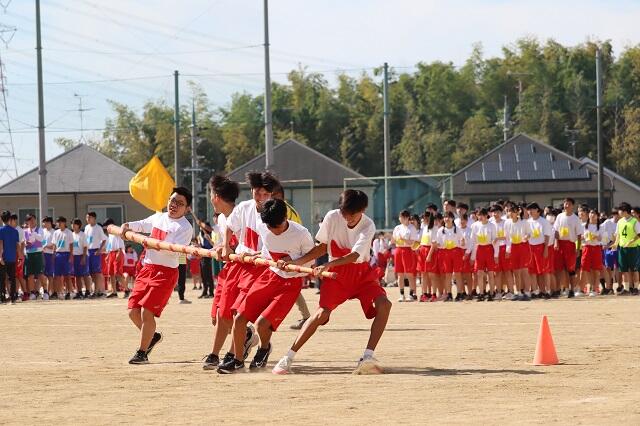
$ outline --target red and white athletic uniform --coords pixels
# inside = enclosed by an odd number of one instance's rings
[[[470,241],[471,229],[468,222],[466,228],[459,228],[463,233],[465,243],[465,247],[457,249],[459,255],[463,258],[462,263],[461,273],[473,273],[473,266],[471,258],[471,250],[472,248],[468,241]],[[466,254],[466,259],[464,258]]]
[[[216,318],[220,309],[220,305],[228,271],[232,264],[225,264],[218,276],[217,283],[214,290],[214,296],[212,304],[211,315],[212,318]],[[217,220],[217,224],[219,231],[222,235],[226,235],[227,226],[227,222],[225,214],[219,214]],[[225,317],[232,320],[232,314],[229,309],[228,313]]]
[[[406,225],[400,224],[395,227],[393,231],[393,240],[395,241],[396,247],[394,254],[394,267],[396,273],[416,274],[416,257],[413,252],[413,246],[415,242],[419,241],[420,237],[417,229],[412,224]]]
[[[603,269],[603,248],[602,241],[606,241],[608,238],[602,226],[599,227],[594,224],[583,224],[583,230],[581,268],[583,272],[600,271]]]
[[[455,226],[448,228],[445,226],[438,228],[436,240],[438,247],[438,254],[437,258],[439,263],[438,268],[440,273],[446,274],[459,273],[462,271],[463,261],[463,255],[460,254],[460,249],[464,250],[465,245],[463,231]]]
[[[223,278],[224,284],[217,308],[223,318],[232,319],[234,310],[238,307],[257,278],[267,267],[248,263],[231,262],[225,266],[226,273]],[[235,254],[259,254],[262,249],[262,241],[258,232],[258,227],[262,222],[258,213],[255,200],[251,199],[238,204],[226,220],[226,226],[237,238],[238,244],[235,250]]]
[[[506,239],[499,239],[496,246],[498,251],[497,261],[496,266],[496,272],[500,272],[507,271],[508,263],[506,257]],[[489,221],[494,224],[496,228],[496,238],[505,238],[504,226],[506,220],[502,219],[498,222],[493,216]]]
[[[426,273],[438,273],[437,262],[437,250],[434,251],[429,262],[427,260],[428,255],[432,249],[432,245],[435,241],[437,237],[437,228],[433,227],[429,230],[425,225],[421,230],[420,245],[418,253],[418,260],[419,264],[417,269]]]
[[[571,273],[575,272],[577,251],[575,242],[576,243],[578,236],[582,235],[582,225],[577,215],[573,214],[570,216],[563,212],[558,215],[554,223],[554,230],[558,235],[558,249],[556,253],[556,265],[560,270],[564,269]]]
[[[471,232],[469,238],[468,249],[471,253],[470,257],[473,263],[473,268],[474,272],[483,271],[496,271],[496,266],[495,258],[498,256],[498,246],[497,241],[494,245],[497,235],[496,225],[488,221],[485,225],[480,221],[476,221],[471,227]]]
[[[161,314],[172,294],[178,278],[179,253],[162,250],[147,248],[142,262],[143,266],[136,276],[134,287],[128,302],[128,309],[141,308],[149,310],[158,318]],[[157,213],[143,220],[128,223],[129,227],[134,232],[150,233],[150,237],[164,242],[186,245],[190,243],[193,232],[193,228],[186,218],[173,219],[166,213]]]
[[[352,299],[358,299],[366,318],[370,319],[376,317],[376,310],[374,304],[375,299],[381,296],[386,296],[385,290],[381,287],[375,270],[369,265],[371,244],[375,234],[375,226],[372,220],[363,214],[358,224],[354,228],[350,228],[338,209],[327,212],[316,236],[316,240],[327,245],[329,261],[354,253],[359,255],[355,263],[339,266],[330,270],[337,273],[337,279],[324,278],[321,286],[319,307],[332,311],[347,300]]]
[[[540,216],[538,219],[529,218],[528,222],[531,229],[531,235],[528,241],[531,254],[529,268],[529,273],[533,275],[540,275],[550,273],[553,271],[553,263],[552,259],[549,259],[549,256],[553,257],[553,247],[547,247],[547,257],[544,256],[545,242],[545,237],[548,237],[550,242],[553,232],[552,225],[544,218]]]
[[[507,270],[515,270],[527,268],[529,267],[531,255],[527,240],[531,235],[531,228],[527,220],[519,219],[515,222],[510,218],[505,221],[504,229],[506,240],[506,251],[509,255],[507,262]]]
[[[286,272],[274,267],[268,267],[257,278],[236,310],[251,322],[255,323],[260,315],[270,322],[272,331],[276,331],[279,326],[294,305],[302,287],[302,278],[306,273]],[[258,232],[263,243],[260,257],[276,261],[288,255],[292,260],[298,259],[313,249],[315,245],[312,236],[305,227],[289,220],[287,230],[280,235],[276,235],[268,229],[266,225],[262,223],[258,226]],[[304,266],[310,266],[311,262]]]
[[[372,246],[373,254],[376,259],[377,265],[383,272],[387,266],[388,260],[390,256],[389,251],[390,248],[387,239],[383,237],[374,239]]]
[[[136,273],[136,265],[138,260],[138,256],[134,249],[131,253],[125,252],[124,257],[124,263],[123,270],[127,277],[135,277]]]
[[[123,275],[124,258],[123,254],[125,247],[124,241],[119,236],[112,234],[110,234],[107,239],[106,250],[108,254],[107,263],[107,275],[112,276]]]

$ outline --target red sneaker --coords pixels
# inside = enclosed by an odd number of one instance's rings
[[[437,297],[435,294],[431,296],[430,302],[435,302],[437,301]]]
[[[29,299],[29,294],[27,293],[23,293],[22,298],[21,298],[23,302],[28,301]]]
[[[420,298],[420,302],[428,302],[429,299],[428,298],[426,294],[422,294]]]

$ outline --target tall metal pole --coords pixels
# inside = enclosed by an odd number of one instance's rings
[[[388,63],[384,62],[383,95],[383,124],[384,130],[383,134],[384,140],[384,189],[385,221],[385,228],[390,229],[390,223],[391,213],[390,211],[391,205],[390,201],[391,197],[389,185],[390,165],[390,131],[389,114],[390,116],[388,101]]]
[[[179,164],[180,162],[179,144],[180,134],[180,126],[179,103],[179,73],[176,69],[174,72],[174,91],[175,97],[174,120],[175,135],[174,146],[174,179],[177,186],[180,186],[181,182],[181,176]]]
[[[191,132],[191,183],[193,199],[192,206],[192,210],[197,217],[198,214],[198,198],[197,177],[197,173],[198,165],[196,147],[196,124],[195,107],[195,103],[196,102],[192,101],[192,109]]]
[[[509,109],[508,102],[508,98],[506,94],[504,97],[504,104],[503,125],[503,137],[505,143],[509,139],[510,123]]]
[[[36,0],[36,40],[37,62],[38,121],[39,151],[39,169],[38,173],[39,177],[39,208],[40,220],[44,217],[48,215],[48,202],[46,177],[47,173],[46,166],[45,143],[44,105],[43,92],[42,57],[41,32],[40,7],[40,1]]]
[[[270,69],[269,42],[268,15],[268,0],[264,0],[264,43],[265,65],[265,79],[264,112],[265,134],[265,169],[270,169],[274,166],[273,149],[273,137],[272,122],[271,99]]]
[[[597,125],[597,151],[598,173],[598,210],[603,211],[605,207],[604,204],[604,176],[603,172],[604,154],[602,136],[601,121],[602,99],[602,77],[601,56],[601,52],[600,48],[596,48],[596,89]]]

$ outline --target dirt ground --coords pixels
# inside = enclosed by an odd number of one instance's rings
[[[125,300],[32,302],[0,307],[0,390],[0,424],[159,424],[163,423],[186,424],[426,424],[640,424],[639,318],[640,297],[603,297],[592,299],[523,302],[394,304],[388,329],[376,353],[388,372],[379,376],[353,376],[351,372],[365,345],[370,324],[361,314],[358,302],[349,302],[334,312],[330,324],[319,331],[298,354],[293,376],[274,376],[268,371],[224,376],[201,369],[201,358],[210,351],[212,330],[209,318],[211,300],[197,300],[195,290],[188,295],[195,303],[180,306],[175,295],[158,324],[165,338],[150,357],[151,365],[131,366],[126,363],[137,347],[137,330],[128,322]],[[547,315],[562,365],[542,367],[531,366],[541,315]],[[296,333],[287,328],[299,315],[295,306],[279,332],[274,335],[270,367],[286,352]],[[311,288],[303,292],[313,310],[319,298]],[[394,301],[398,289],[390,289]]]

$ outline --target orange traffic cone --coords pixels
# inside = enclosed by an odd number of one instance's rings
[[[550,329],[548,323],[547,317],[543,316],[538,337],[533,363],[535,365],[556,365],[559,363]]]

